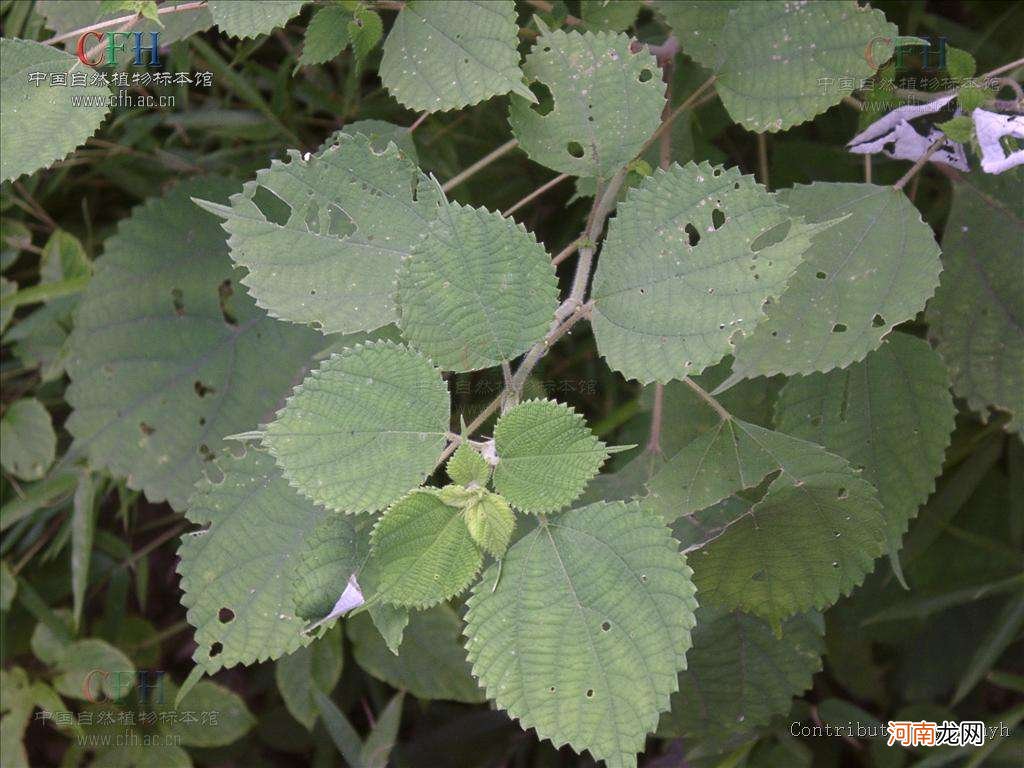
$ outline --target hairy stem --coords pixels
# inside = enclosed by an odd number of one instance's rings
[[[65,40],[75,38],[87,33],[126,23],[133,22],[140,16],[137,12],[123,16],[99,22],[58,35],[43,41],[47,45],[52,45]],[[161,6],[156,10],[159,15],[201,8],[207,4],[205,0],[199,0],[172,6]]]
[[[662,423],[664,392],[664,384],[660,383],[656,383],[654,394],[654,401],[651,416],[651,422],[649,438],[645,449],[646,453],[661,454],[660,437]]]
[[[770,190],[770,185],[767,146],[767,139],[765,133],[757,133],[757,140],[758,161],[759,175],[759,181],[764,185],[766,189]]]

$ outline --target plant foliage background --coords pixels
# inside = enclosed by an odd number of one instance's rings
[[[0,764],[8,766],[689,766],[1019,766],[1024,752],[1024,445],[1024,185],[1020,169],[988,172],[1020,149],[1022,6],[1007,2],[725,2],[562,0],[184,2],[4,0],[0,104],[2,147],[2,706]],[[156,103],[74,106],[71,95],[105,98],[112,89],[74,56],[80,36],[86,55],[102,55],[106,32],[158,32],[162,73],[209,73],[205,84],[137,78],[128,54],[104,73],[127,72],[128,93]],[[983,747],[889,747],[878,728],[891,720],[983,721],[994,729]],[[871,156],[847,151],[853,136],[912,104],[925,106]],[[994,146],[977,114],[1009,127]]]

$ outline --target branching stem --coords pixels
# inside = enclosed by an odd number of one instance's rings
[[[945,134],[936,139],[928,149],[918,159],[914,164],[893,186],[893,190],[901,190],[921,170],[931,157],[942,145],[946,140]]]
[[[500,146],[446,182],[442,186],[442,190],[446,193],[463,182],[504,155],[516,148],[519,144],[518,139],[511,139]]]
[[[139,13],[135,13],[99,22],[57,35],[42,42],[47,45],[52,45],[65,40],[75,38],[87,33],[126,23],[133,22],[139,17]],[[161,15],[171,13],[197,9],[207,5],[206,0],[199,0],[172,6],[159,6],[156,12]]]

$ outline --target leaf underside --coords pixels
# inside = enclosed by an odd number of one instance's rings
[[[941,269],[939,250],[929,226],[902,192],[869,184],[819,182],[779,192],[779,197],[794,213],[814,223],[846,217],[813,237],[813,243],[779,299],[766,308],[767,318],[737,343],[731,383],[740,378],[781,373],[789,375],[831,370],[863,359],[897,325],[916,316],[937,286]]]

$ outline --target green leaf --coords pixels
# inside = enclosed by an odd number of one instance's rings
[[[437,219],[427,228],[425,237],[413,248],[412,257],[404,261],[399,278],[398,296],[401,307],[401,325],[405,338],[432,358],[444,370],[468,371],[494,366],[514,358],[526,351],[549,330],[558,298],[557,278],[545,249],[522,225],[488,210],[464,207],[454,203],[444,205]]]
[[[367,768],[385,768],[389,763],[390,754],[396,743],[402,715],[405,692],[400,691],[394,695],[389,703],[379,715],[371,731],[363,745],[360,755],[361,765]]]
[[[507,549],[515,527],[515,517],[507,501],[499,495],[482,491],[480,499],[464,508],[465,521],[471,536],[479,547],[496,558],[501,558]]]
[[[711,2],[707,0],[654,0],[652,6],[664,19],[679,41],[683,51],[706,67],[713,68],[721,61],[724,29],[734,9],[743,4],[737,1],[719,0]]]
[[[41,283],[55,283],[68,279],[91,276],[92,272],[92,265],[79,239],[70,233],[57,229],[48,239],[41,255],[39,267]]]
[[[396,688],[407,690],[419,699],[442,699],[472,703],[484,702],[485,695],[471,675],[465,652],[460,641],[461,624],[454,610],[446,604],[440,604],[427,610],[411,612],[400,653],[396,655],[386,646],[367,615],[359,614],[346,622],[346,629],[356,663],[370,674]]]
[[[529,513],[554,512],[565,507],[580,496],[589,480],[595,476],[609,454],[606,445],[591,432],[582,416],[564,404],[546,400],[530,400],[515,406],[500,417],[494,429],[494,439],[498,462],[494,472],[494,488],[515,507]]]
[[[249,710],[243,698],[229,689],[210,680],[200,680],[182,698],[175,708],[172,703],[176,700],[176,685],[165,683],[163,702],[156,708],[159,713],[178,711],[178,716],[167,719],[159,718],[160,729],[168,738],[168,742],[184,746],[209,748],[229,745],[240,739],[256,725],[256,719]],[[203,721],[193,722],[182,716],[183,712],[204,713],[217,713],[215,726]]]
[[[765,300],[780,295],[810,242],[811,229],[749,176],[703,163],[657,171],[629,193],[611,223],[595,275],[592,293],[595,303],[592,323],[598,348],[613,369],[645,383],[694,375],[732,351],[735,337],[752,330],[763,317]]]
[[[964,84],[957,90],[957,102],[962,112],[969,114],[977,108],[982,106],[988,101],[995,98],[996,94],[992,89],[984,88],[969,84]]]
[[[824,652],[824,623],[819,613],[799,614],[783,622],[780,635],[764,620],[741,612],[703,605],[696,612],[697,623],[693,633],[693,648],[687,653],[687,670],[680,674],[678,693],[672,694],[672,709],[662,717],[658,735],[698,739],[719,739],[766,724],[773,716],[787,712],[793,698],[810,687],[813,674],[822,668],[821,656]]]
[[[354,56],[356,61],[357,68],[361,68],[365,62],[369,54],[381,39],[383,32],[383,23],[377,12],[363,7],[356,7],[352,20],[347,23],[347,33],[352,42]]]
[[[29,679],[24,670],[18,666],[10,669],[0,669],[0,691],[3,701],[0,720],[0,762],[7,768],[29,768],[28,756],[22,742],[25,730],[29,724],[34,706],[32,699]]]
[[[56,661],[57,677],[53,680],[54,687],[61,695],[70,698],[95,700],[102,699],[119,700],[128,695],[135,682],[136,671],[132,662],[122,651],[103,640],[90,638],[75,641],[62,647]]]
[[[40,401],[35,398],[22,398],[10,404],[6,409],[0,422],[0,463],[6,471],[23,480],[37,480],[42,478],[54,461],[56,449],[56,435],[52,425],[50,414]]]
[[[972,656],[963,675],[959,681],[951,703],[956,706],[973,689],[997,662],[1007,648],[1017,640],[1024,625],[1024,592],[1020,592],[1007,601],[984,637],[980,638],[976,651]]]
[[[112,94],[108,86],[88,85],[74,88],[75,95],[82,95],[83,105],[72,104],[68,88],[50,83],[50,76],[54,74],[70,77],[71,72],[90,77],[96,73],[76,58],[53,47],[32,41],[4,38],[0,43],[0,53],[4,62],[3,73],[0,79],[0,136],[4,149],[0,165],[0,181],[12,180],[63,159],[96,132],[106,117],[109,107],[107,99]],[[34,72],[47,75],[39,84],[34,84],[30,77]]]
[[[292,591],[297,615],[309,621],[320,619],[328,614],[352,575],[358,573],[368,553],[368,534],[358,532],[352,518],[340,515],[329,515],[316,526],[305,540],[303,550],[299,553],[297,566],[293,580]]]
[[[553,107],[545,114],[543,101],[537,106],[521,96],[511,97],[509,121],[522,149],[536,162],[560,172],[606,180],[635,157],[659,124],[665,103],[665,90],[655,58],[645,49],[634,53],[626,34],[562,32],[544,30],[525,59],[524,70],[528,83],[546,87],[553,99]]]
[[[288,710],[308,730],[312,730],[319,712],[313,693],[314,687],[329,696],[340,678],[343,666],[342,637],[340,627],[335,626],[320,639],[278,660],[275,665],[275,675],[277,686]]]
[[[271,32],[275,28],[282,27],[293,17],[297,15],[305,3],[304,0],[209,0],[208,6],[214,22],[223,33],[233,37],[250,38]]]
[[[438,370],[425,358],[402,346],[387,342],[370,342],[331,356],[303,380],[266,430],[264,441],[292,485],[313,500],[337,511],[356,512],[381,510],[410,489],[420,485],[434,467],[445,442],[450,415],[449,391]]]
[[[974,135],[973,121],[968,116],[957,116],[945,122],[939,123],[936,126],[952,140],[961,143],[968,143]]]
[[[249,270],[242,280],[258,303],[274,317],[298,323],[309,323],[325,333],[372,330],[398,319],[395,297],[398,269],[437,212],[440,192],[395,146],[376,151],[366,136],[342,134],[318,155],[304,157],[290,150],[288,162],[275,161],[231,199],[230,207],[196,200],[202,207],[223,218],[233,261]]]
[[[210,674],[221,668],[280,658],[312,640],[301,633],[306,623],[297,615],[292,583],[293,572],[313,530],[330,514],[308,501],[288,486],[269,454],[250,448],[240,459],[226,453],[214,463],[224,477],[218,482],[202,480],[188,506],[188,520],[210,527],[184,536],[179,550],[182,597],[188,620],[196,629],[193,660]]]
[[[305,34],[302,51],[298,61],[298,66],[308,66],[325,63],[337,57],[348,45],[350,41],[346,26],[352,15],[339,5],[329,5],[318,8],[310,21]]]
[[[848,0],[818,3],[787,3],[767,0],[720,4],[713,8],[695,9],[696,3],[681,3],[677,11],[659,5],[673,27],[685,51],[716,72],[715,88],[731,117],[749,130],[777,132],[811,119],[851,94],[863,79],[872,75],[891,56],[898,29],[886,21],[884,14]],[[698,21],[704,28],[685,26],[687,20]]]
[[[278,403],[324,341],[317,333],[273,322],[234,287],[238,276],[232,269],[223,235],[214,217],[197,210],[189,198],[194,195],[223,200],[234,184],[211,179],[186,183],[136,209],[105,244],[105,252],[78,308],[67,365],[71,380],[66,397],[74,410],[66,425],[94,469],[108,468],[115,475],[127,476],[130,488],[143,490],[152,503],[166,499],[181,510],[205,467],[221,448],[223,437],[251,428]]]
[[[326,730],[339,752],[350,766],[359,766],[361,760],[362,742],[358,733],[335,703],[328,696],[318,689],[314,687],[313,695]]]
[[[491,472],[491,466],[481,454],[467,443],[463,441],[449,459],[446,465],[446,471],[450,479],[456,484],[467,487],[479,486],[485,488],[490,480]]]
[[[629,28],[635,21],[641,7],[641,0],[581,0],[580,7],[581,17],[587,28],[593,31],[600,30],[614,32],[620,32]]]
[[[716,522],[711,539],[695,557],[698,589],[710,601],[777,621],[797,612],[826,607],[861,582],[885,547],[885,522],[875,489],[858,475],[845,459],[825,451],[822,447],[730,417],[682,450],[650,481],[652,505],[669,520],[704,509],[736,492],[771,482],[761,498],[749,508],[742,504],[734,519]]]
[[[779,373],[804,374],[845,366],[863,359],[895,326],[916,316],[935,289],[942,266],[933,233],[904,193],[887,187],[860,184],[820,182],[780,192],[778,197],[795,213],[814,223],[846,217],[814,237],[812,245],[779,299],[766,308],[767,316],[750,335],[737,341],[733,375],[722,388],[741,378]]]
[[[781,431],[818,444],[864,469],[864,477],[876,487],[885,515],[887,548],[894,558],[909,523],[935,487],[935,478],[941,473],[945,451],[953,429],[956,410],[949,391],[949,375],[939,356],[922,340],[896,332],[860,362],[842,370],[790,379],[781,393],[776,409],[776,427]]]
[[[475,586],[466,617],[467,651],[476,677],[499,707],[557,747],[565,743],[613,766],[636,766],[636,756],[678,685],[677,673],[685,668],[696,604],[690,570],[659,516],[637,504],[599,503],[546,519],[509,549],[500,568],[492,566]]]
[[[373,529],[371,558],[379,570],[379,595],[382,600],[395,605],[424,608],[454,596],[466,588],[479,571],[482,564],[482,555],[471,537],[460,508],[447,504],[438,493],[428,490],[417,490],[392,505]]]
[[[522,74],[519,68],[518,33],[514,3],[510,0],[499,0],[487,2],[460,0],[409,0],[403,6],[384,44],[380,73],[381,81],[395,99],[411,110],[434,112],[462,108],[511,91],[531,99],[532,94],[522,83]]]
[[[1024,203],[1019,192],[1024,174],[1012,171],[1001,175],[975,174],[961,177],[953,186],[953,201],[943,237],[943,265],[945,270],[938,290],[926,313],[930,334],[937,342],[937,349],[951,372],[954,392],[967,400],[969,407],[987,417],[990,408],[1011,412],[1010,430],[1020,431],[1024,422],[1024,310],[1024,276],[1020,267],[1024,254]]]
[[[950,77],[959,80],[971,78],[975,74],[977,67],[974,57],[968,52],[953,46],[945,45],[946,69]]]
[[[13,281],[9,280],[5,277],[0,277],[0,310],[0,332],[5,330],[12,319],[16,308],[15,304],[7,300],[18,293],[18,285]]]
[[[378,155],[383,154],[387,149],[389,142],[394,142],[401,153],[415,164],[417,160],[417,152],[413,134],[409,132],[409,127],[397,125],[382,120],[372,119],[352,121],[329,136],[319,148],[316,154],[322,154],[328,147],[342,143],[347,140],[342,136],[353,137],[360,133],[369,139],[371,149]],[[426,190],[419,190],[419,194],[426,194]]]
[[[0,610],[5,612],[9,611],[17,592],[17,581],[10,566],[6,560],[0,562]]]

